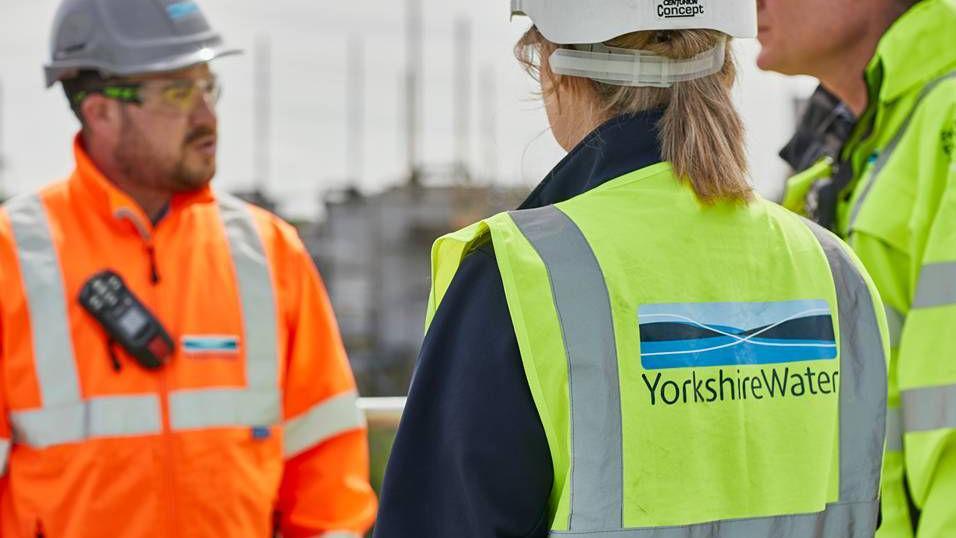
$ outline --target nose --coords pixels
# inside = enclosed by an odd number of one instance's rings
[[[209,96],[205,94],[201,94],[194,109],[191,114],[190,118],[190,122],[193,126],[204,125],[215,128],[218,120],[215,101]]]

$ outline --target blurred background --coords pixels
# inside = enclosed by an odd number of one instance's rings
[[[326,281],[363,396],[404,396],[420,342],[429,280],[429,247],[437,236],[516,205],[564,154],[548,131],[544,112],[535,95],[536,83],[519,68],[512,55],[513,44],[529,24],[524,18],[510,21],[508,1],[426,0],[379,0],[366,2],[201,0],[201,7],[231,45],[245,49],[246,55],[219,60],[213,65],[225,88],[221,103],[218,187],[267,207],[296,224]],[[44,90],[41,66],[48,56],[48,35],[58,0],[0,0],[0,193],[5,198],[63,177],[72,169],[71,140],[78,126],[59,87]],[[776,154],[792,133],[800,109],[815,82],[760,72],[753,66],[759,44],[747,39],[734,44],[741,70],[736,95],[747,128],[753,181],[763,196],[777,200],[789,171]],[[379,452],[373,474],[379,476],[390,434],[386,424],[373,434],[373,452]]]

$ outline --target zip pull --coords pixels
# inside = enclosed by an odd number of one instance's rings
[[[150,244],[146,246],[150,265],[150,280],[151,284],[156,285],[160,283],[160,276],[158,270],[155,253],[154,245]]]
[[[36,520],[35,534],[35,538],[45,538],[45,534],[43,528],[42,521],[39,519]]]

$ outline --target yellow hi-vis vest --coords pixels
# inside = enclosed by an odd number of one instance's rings
[[[550,499],[551,535],[608,538],[872,537],[876,526],[881,460],[885,429],[887,333],[884,314],[873,284],[849,251],[835,236],[760,198],[749,204],[700,205],[689,187],[680,183],[667,162],[628,174],[558,205],[500,214],[438,240],[433,249],[433,283],[428,320],[429,324],[463,257],[479,243],[492,240],[528,383],[549,442],[555,479]]]

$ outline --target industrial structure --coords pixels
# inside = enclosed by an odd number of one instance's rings
[[[325,219],[320,225],[302,231],[303,239],[316,261],[328,289],[361,393],[368,396],[404,396],[421,340],[430,279],[430,246],[439,236],[501,211],[515,208],[527,193],[527,189],[459,183],[454,176],[434,176],[419,173],[426,181],[404,183],[372,195],[364,195],[353,188],[330,193],[325,197]]]

